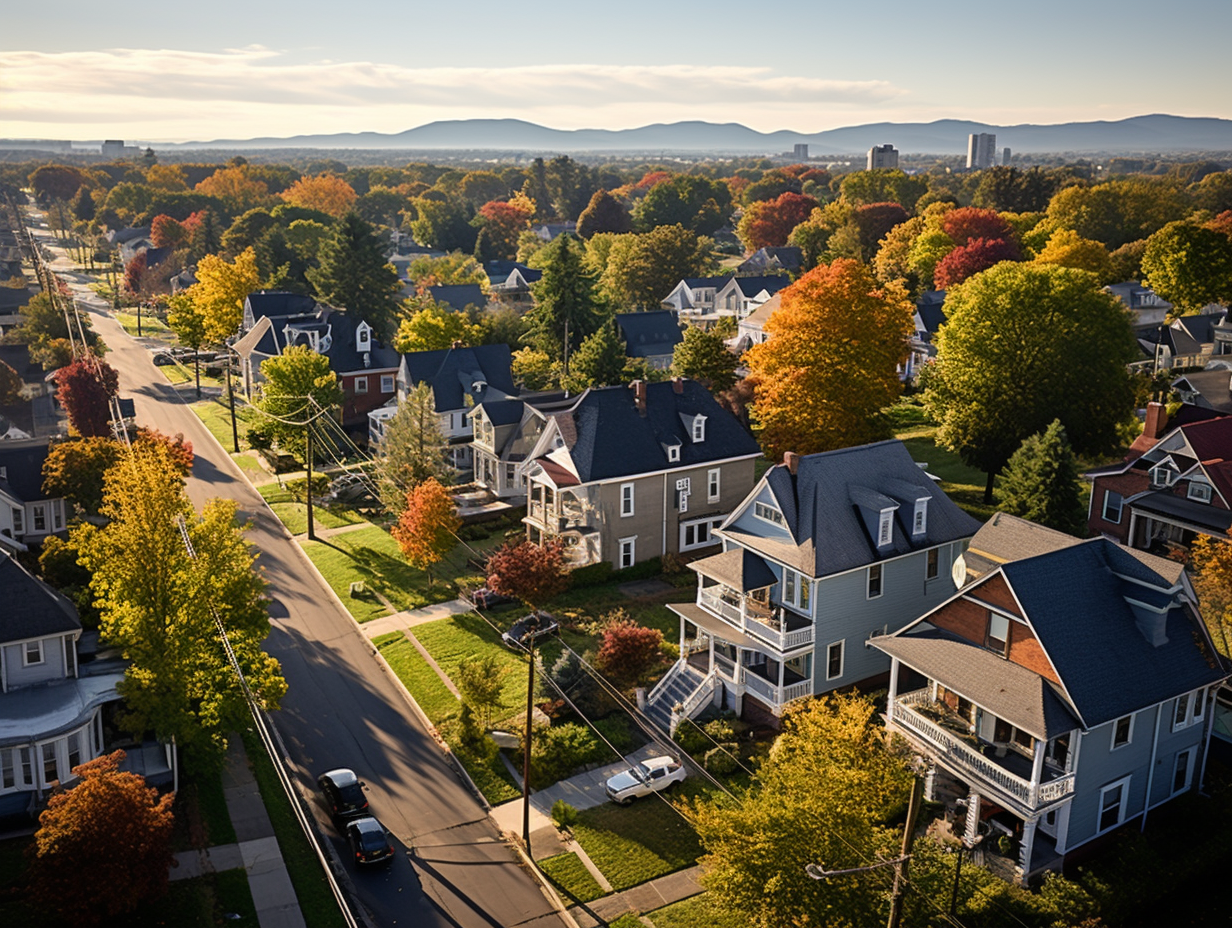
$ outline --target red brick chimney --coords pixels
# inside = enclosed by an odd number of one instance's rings
[[[1147,406],[1143,433],[1143,437],[1157,441],[1167,429],[1168,419],[1165,406],[1161,403],[1152,401]]]
[[[797,453],[790,451],[784,452],[783,463],[792,475],[797,475],[798,467],[800,457]]]
[[[647,386],[645,381],[639,379],[633,381],[630,386],[634,393],[635,407],[641,416],[646,414],[646,408]]]
[[[672,379],[673,389],[676,394],[683,394],[683,377],[674,377]]]

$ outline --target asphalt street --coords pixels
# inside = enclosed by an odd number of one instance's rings
[[[243,516],[251,520],[248,538],[257,550],[273,602],[267,651],[279,659],[290,688],[273,720],[289,752],[289,763],[301,791],[337,851],[357,897],[374,925],[452,926],[456,928],[558,928],[565,923],[506,845],[484,808],[459,779],[436,742],[379,663],[353,621],[230,458],[153,364],[149,350],[123,332],[97,297],[78,284],[73,290],[110,350],[106,358],[120,375],[120,396],[134,398],[138,423],[169,433],[181,433],[192,442],[196,460],[188,484],[189,496],[198,508],[213,496],[235,499]],[[372,811],[393,834],[401,852],[393,866],[359,873],[316,795],[315,778],[322,771],[338,766],[352,767],[367,784]]]

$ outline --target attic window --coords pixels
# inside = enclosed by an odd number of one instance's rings
[[[1007,652],[1009,632],[1009,618],[989,611],[985,645],[990,649],[1004,656]]]
[[[1164,488],[1172,486],[1178,475],[1177,471],[1169,465],[1162,465],[1151,468],[1150,472],[1150,480],[1152,488]]]
[[[678,444],[664,445],[666,451],[667,457],[669,463],[675,463],[680,461],[681,445]]]
[[[754,509],[754,515],[758,518],[780,526],[784,526],[784,520],[781,511],[774,507],[762,502],[755,502]]]
[[[912,535],[917,536],[924,534],[926,530],[926,523],[928,499],[916,500],[914,507]]]
[[[371,351],[371,328],[365,323],[361,322],[356,329],[356,346],[358,351]]]
[[[1210,503],[1212,496],[1212,489],[1211,485],[1204,482],[1195,481],[1191,481],[1188,486],[1187,497],[1188,499],[1205,503]]]
[[[892,537],[892,528],[893,510],[884,510],[880,513],[877,546],[880,547],[890,544]]]
[[[695,442],[702,442],[705,438],[705,427],[706,417],[699,414],[693,418],[692,429],[692,440]]]

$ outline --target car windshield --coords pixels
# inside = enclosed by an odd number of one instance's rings
[[[649,779],[650,772],[650,768],[643,764],[639,763],[630,770],[637,779],[644,783]]]
[[[352,783],[339,789],[339,802],[343,807],[352,808],[357,808],[362,806],[365,802],[363,793],[361,787],[356,783]]]
[[[386,846],[386,840],[383,832],[378,829],[360,832],[360,841],[361,845],[365,850],[370,851],[380,850]]]

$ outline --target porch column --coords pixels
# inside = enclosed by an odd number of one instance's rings
[[[1040,739],[1035,739],[1032,773],[1029,790],[1029,804],[1034,807],[1037,803],[1046,746],[1046,742]]]
[[[708,633],[708,650],[709,654],[708,673],[715,673],[715,638],[713,634]]]
[[[889,681],[886,716],[887,722],[892,721],[894,715],[894,711],[897,695],[897,689],[899,666],[899,660],[892,657]]]
[[[1135,534],[1137,527],[1137,514],[1131,510],[1128,531],[1126,538],[1126,543],[1132,546],[1135,542]]]
[[[779,702],[783,703],[783,689],[785,681],[785,668],[783,659],[777,660],[778,666],[778,688],[779,686],[778,698]]]
[[[967,799],[964,836],[968,844],[974,844],[978,833],[978,827],[980,815],[980,795],[973,789]]]
[[[1029,873],[1034,840],[1039,817],[1032,817],[1024,822],[1023,834],[1020,846],[1019,860],[1020,882],[1025,884]]]
[[[929,762],[924,778],[924,800],[931,802],[936,801],[936,797],[935,793],[936,787],[936,765]]]
[[[679,615],[680,625],[680,635],[679,639],[680,643],[681,659],[687,659],[687,655],[685,652],[685,646],[686,636],[685,632],[686,626],[686,621],[683,615]]]

